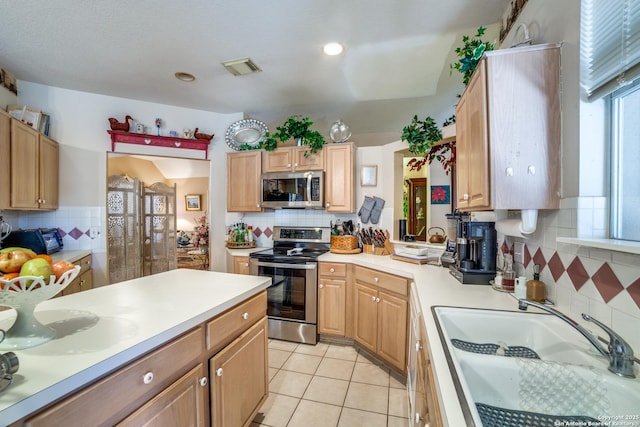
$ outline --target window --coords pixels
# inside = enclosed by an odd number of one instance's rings
[[[640,119],[640,78],[631,85],[616,91],[610,95],[611,129],[611,171],[610,226],[612,238],[625,240],[640,241]]]

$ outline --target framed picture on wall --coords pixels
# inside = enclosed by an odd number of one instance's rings
[[[366,165],[361,167],[361,187],[370,186],[377,186],[377,165]]]
[[[185,195],[185,205],[186,211],[201,211],[201,195],[197,194],[187,194],[189,195]]]

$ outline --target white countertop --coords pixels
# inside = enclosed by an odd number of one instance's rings
[[[78,261],[82,258],[86,256],[91,254],[91,250],[64,250],[64,249],[51,255],[53,261],[63,260],[68,261],[74,263]]]
[[[517,302],[513,297],[506,293],[495,291],[489,285],[463,285],[450,275],[448,269],[438,266],[420,265],[394,260],[387,256],[379,256],[366,254],[350,255],[342,255],[327,253],[319,257],[319,262],[335,262],[350,263],[387,272],[412,279],[415,283],[427,332],[429,353],[438,390],[444,425],[455,426],[467,425],[462,410],[448,366],[431,307],[440,305],[496,309],[518,311]]]
[[[272,249],[269,247],[254,247],[256,248],[238,249],[230,248],[226,248],[227,252],[232,256],[249,256],[251,253],[269,249]]]
[[[48,343],[30,349],[15,351],[20,364],[12,385],[0,395],[0,425],[9,424],[53,401],[136,359],[156,347],[176,337],[197,325],[256,294],[270,285],[270,278],[187,269],[178,269],[45,301],[38,305],[35,313],[38,320],[56,330],[57,337]],[[0,328],[7,329],[14,323],[15,310],[0,311]]]

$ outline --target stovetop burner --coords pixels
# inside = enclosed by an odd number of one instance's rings
[[[330,227],[286,227],[276,226],[274,229],[274,248],[251,253],[250,257],[255,258],[261,261],[287,263],[299,263],[312,262],[316,261],[318,257],[330,249]]]

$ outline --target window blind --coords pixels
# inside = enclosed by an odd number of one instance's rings
[[[581,82],[590,99],[600,98],[629,83],[640,76],[640,0],[581,0]]]

